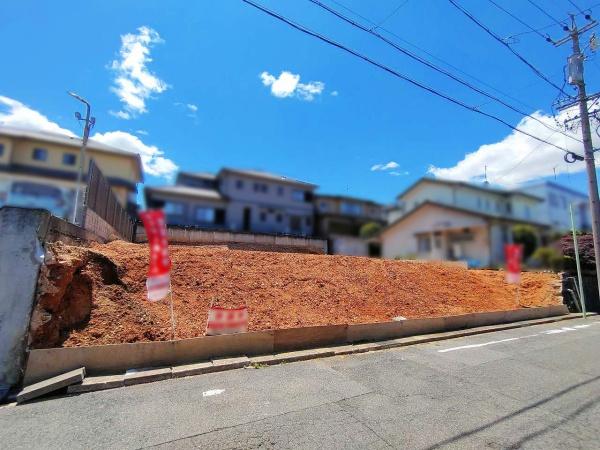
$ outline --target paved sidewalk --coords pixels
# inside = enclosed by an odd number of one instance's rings
[[[192,448],[598,448],[597,419],[600,415],[600,361],[597,348],[600,337],[600,318],[594,317],[586,321],[578,319],[387,350],[278,365],[258,369],[248,368],[45,400],[19,406],[0,408],[0,441],[5,448]]]

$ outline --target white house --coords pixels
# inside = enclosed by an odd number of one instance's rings
[[[523,191],[543,198],[545,200],[534,207],[534,217],[550,226],[553,231],[564,232],[571,229],[569,206],[571,204],[573,208],[573,213],[575,225],[578,230],[591,230],[591,218],[588,200],[588,196],[582,193],[553,182],[547,181],[541,183],[531,184],[522,188]]]
[[[504,245],[512,240],[511,229],[514,224],[524,223],[532,225],[540,232],[548,227],[536,218],[534,211],[537,205],[543,202],[543,198],[528,193],[501,189],[455,181],[427,178],[422,178],[415,183],[397,197],[397,206],[390,214],[389,224],[380,234],[382,257],[387,258],[414,258],[432,260],[458,260],[467,261],[470,266],[481,267],[497,265],[504,262]]]

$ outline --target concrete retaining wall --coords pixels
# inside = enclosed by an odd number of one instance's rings
[[[39,270],[44,258],[43,242],[48,228],[50,217],[48,211],[3,206],[0,210],[0,393],[7,387],[18,384],[22,376],[22,370],[26,349],[29,325],[37,284]]]
[[[167,230],[169,243],[176,244],[203,245],[233,245],[238,248],[246,248],[276,251],[298,251],[322,254],[327,254],[327,241],[323,239],[289,236],[283,236],[249,233],[240,233],[225,231],[215,231],[190,228],[168,226]],[[136,232],[135,242],[142,243],[147,242],[147,237],[143,226],[138,225]]]
[[[470,314],[436,318],[416,319],[393,322],[351,325],[339,325],[312,327],[245,333],[233,335],[204,337],[166,342],[153,342],[70,348],[38,349],[30,351],[25,378],[26,385],[84,366],[91,375],[122,372],[132,368],[178,365],[201,361],[220,356],[258,355],[332,345],[388,339],[467,328],[563,315],[569,312],[563,304],[548,307]]]

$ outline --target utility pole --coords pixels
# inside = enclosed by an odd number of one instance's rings
[[[90,129],[95,125],[95,118],[91,117],[91,106],[87,101],[78,95],[72,92],[68,92],[69,95],[86,105],[86,112],[85,119],[83,119],[80,113],[76,111],[75,116],[79,121],[84,120],[84,126],[81,150],[80,148],[79,166],[77,178],[75,198],[74,208],[72,218],[72,223],[77,225],[77,216],[80,209],[79,203],[81,202],[83,197],[82,188],[83,173],[85,165],[86,154],[86,150]]]
[[[580,35],[595,27],[598,23],[587,14],[585,18],[591,21],[579,30],[574,16],[571,14],[571,28],[564,27],[565,31],[570,35],[554,43],[557,47],[571,40],[573,53],[568,60],[569,83],[576,86],[578,90],[578,101],[584,150],[584,158],[588,180],[589,204],[592,221],[592,227],[598,289],[600,295],[600,203],[591,132],[589,119],[588,104],[584,76],[584,56],[581,52],[579,40]]]

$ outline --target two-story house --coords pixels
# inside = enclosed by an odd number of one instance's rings
[[[524,223],[534,226],[540,234],[548,226],[534,215],[536,208],[544,199],[526,192],[494,188],[484,184],[479,185],[456,181],[430,178],[422,178],[412,185],[397,197],[396,207],[389,215],[389,224],[380,235],[383,258],[414,258],[436,260],[465,260],[472,266],[489,266],[501,264],[504,260],[504,245],[512,240],[511,229],[516,224]]]
[[[588,196],[587,195],[554,182],[548,181],[532,184],[525,186],[520,190],[545,199],[536,205],[533,212],[536,219],[545,223],[554,231],[563,233],[571,229],[569,205],[572,205],[574,219],[575,225],[578,230],[591,230],[591,219]]]
[[[46,209],[58,217],[69,218],[73,208],[79,164],[81,139],[59,134],[40,131],[0,126],[0,206],[8,205],[41,208]],[[85,178],[89,164],[89,160],[93,159],[110,184],[112,189],[121,205],[135,211],[137,186],[143,179],[142,163],[138,154],[108,146],[90,139],[87,148],[86,166],[83,173]]]
[[[315,194],[315,217],[316,223],[315,234],[320,237],[328,239],[328,248],[330,253],[357,256],[375,256],[379,252],[366,240],[361,238],[359,234],[361,227],[371,221],[382,225],[385,224],[384,206],[370,200],[356,198],[347,196],[335,195]]]
[[[195,226],[206,228],[281,234],[312,235],[314,226],[313,209],[313,193],[316,185],[261,171],[223,168],[217,174],[180,172],[174,186],[148,187],[144,190],[148,207],[164,207],[168,224]]]

